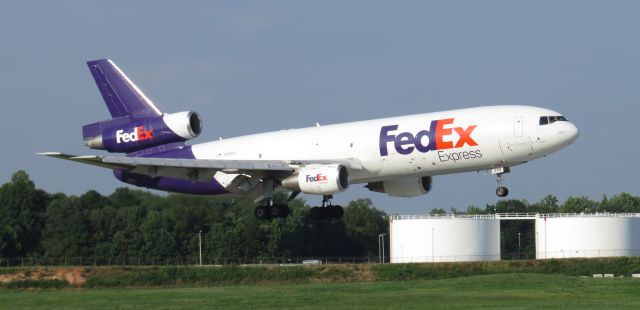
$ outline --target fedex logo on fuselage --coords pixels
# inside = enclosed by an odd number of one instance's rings
[[[306,182],[308,183],[319,182],[328,181],[328,179],[327,175],[322,174],[318,173],[317,175],[306,175]]]
[[[415,150],[424,153],[434,150],[442,150],[446,149],[459,148],[465,145],[474,146],[478,145],[471,135],[477,125],[472,125],[465,128],[461,127],[447,127],[454,123],[454,118],[447,118],[449,119],[432,120],[428,130],[422,130],[415,134],[408,132],[393,133],[398,129],[399,125],[390,125],[381,127],[379,140],[380,156],[388,156],[388,144],[393,142],[393,146],[398,153],[405,155],[411,154]],[[457,140],[451,140],[457,136]]]
[[[116,141],[118,145],[122,142],[131,142],[147,140],[154,138],[153,133],[153,129],[145,130],[144,126],[138,126],[134,128],[133,132],[125,133],[124,130],[116,130]]]

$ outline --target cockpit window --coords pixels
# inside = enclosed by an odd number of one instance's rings
[[[549,122],[549,120],[547,116],[541,116],[540,118],[539,125],[547,125]]]
[[[567,119],[563,116],[541,116],[540,119],[539,124],[542,125],[546,125],[554,123],[558,121],[567,121]]]

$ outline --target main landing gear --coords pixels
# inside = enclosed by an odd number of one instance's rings
[[[274,183],[273,179],[262,179],[263,189],[263,195],[262,199],[265,204],[255,207],[254,214],[257,219],[263,220],[279,218],[286,218],[292,212],[288,204],[299,195],[300,191],[293,191],[287,200],[285,204],[275,204],[273,200],[273,195]],[[335,219],[341,218],[344,214],[344,209],[338,205],[334,205],[331,203],[332,195],[324,195],[323,198],[321,207],[312,207],[310,211],[310,216],[315,220],[336,218]]]
[[[257,219],[263,220],[277,218],[285,218],[291,213],[291,209],[289,208],[288,203],[296,197],[300,192],[293,192],[285,204],[274,204],[273,198],[274,180],[272,179],[266,178],[262,180],[264,197],[264,205],[260,205],[255,208],[254,214]]]
[[[254,214],[257,219],[264,220],[279,218],[286,218],[292,212],[288,204],[290,200],[285,204],[274,204],[272,199],[267,199],[265,205],[257,206],[254,211]],[[312,219],[316,220],[329,219],[333,218],[337,219],[342,217],[344,214],[344,209],[339,205],[332,205],[330,200],[332,196],[330,194],[323,197],[322,207],[312,207],[310,211],[310,215]]]
[[[254,211],[254,214],[257,219],[263,220],[275,218],[286,218],[290,214],[291,210],[287,204],[274,204],[272,200],[268,199],[266,205],[257,206]]]
[[[508,167],[500,167],[498,168],[493,168],[491,172],[497,176],[497,181],[499,186],[496,190],[496,195],[499,197],[505,197],[508,195],[509,191],[507,187],[503,186],[503,183],[504,179],[503,174],[508,173],[510,173],[510,168]]]
[[[323,195],[322,207],[311,207],[310,214],[311,218],[315,220],[328,219],[334,218],[337,219],[341,218],[344,214],[344,209],[339,205],[332,205],[330,200],[334,197],[331,195]]]

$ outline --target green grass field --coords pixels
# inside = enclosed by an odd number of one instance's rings
[[[174,308],[231,309],[286,309],[290,308],[333,309],[375,308],[382,309],[490,309],[497,308],[520,309],[640,309],[640,279],[624,278],[583,278],[572,276],[521,273],[473,276],[439,280],[419,280],[387,282],[324,283],[199,287],[92,289],[62,289],[0,290],[0,308],[7,309],[27,308],[32,309],[80,308],[84,309],[141,308],[165,309]]]

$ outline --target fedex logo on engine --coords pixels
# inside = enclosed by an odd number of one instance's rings
[[[454,118],[447,118],[449,119],[432,120],[429,129],[420,131],[414,135],[408,132],[393,133],[398,130],[399,125],[390,125],[381,127],[379,140],[380,156],[388,156],[388,144],[393,142],[393,146],[398,153],[405,155],[411,154],[415,150],[424,153],[434,150],[442,150],[446,149],[459,148],[465,145],[474,146],[479,145],[472,139],[471,134],[478,125],[472,125],[465,128],[461,127],[448,127],[454,123]],[[457,140],[453,140],[457,137]]]
[[[319,173],[315,175],[306,175],[306,182],[308,183],[319,182],[323,182],[328,181],[328,177],[329,176]]]
[[[118,145],[122,142],[131,142],[147,140],[154,138],[153,133],[153,129],[147,130],[142,126],[138,126],[134,128],[133,132],[125,133],[124,130],[116,130],[116,141]]]

